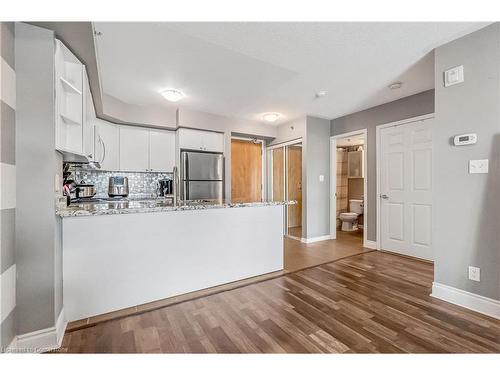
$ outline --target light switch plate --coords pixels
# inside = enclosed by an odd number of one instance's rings
[[[456,67],[449,69],[444,72],[444,86],[447,87],[458,84],[464,82],[464,72],[463,65],[461,65]]]
[[[324,175],[319,175],[319,180],[320,182],[324,182]]]
[[[478,160],[469,160],[469,174],[489,173],[488,172],[488,159],[482,159]]]
[[[469,266],[468,273],[469,273],[468,278],[471,280],[475,281],[480,282],[480,268],[478,267]]]

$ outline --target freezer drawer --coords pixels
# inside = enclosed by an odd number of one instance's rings
[[[181,180],[224,180],[224,159],[223,154],[194,152],[187,152],[185,151],[181,153]]]
[[[183,181],[182,188],[182,200],[210,199],[224,199],[224,185],[223,181]]]

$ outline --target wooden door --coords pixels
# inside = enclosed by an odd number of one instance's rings
[[[279,148],[272,149],[272,201],[285,201],[284,168],[284,148],[281,147]]]
[[[288,200],[296,200],[298,204],[288,206],[288,228],[301,227],[302,209],[302,147],[299,145],[287,146],[288,153],[287,182],[288,196]]]
[[[261,144],[250,141],[235,139],[231,139],[231,200],[234,202],[257,202],[262,200],[262,149]]]
[[[380,164],[381,234],[381,249],[429,260],[433,259],[431,240],[432,226],[432,133],[433,118],[426,120],[410,123],[399,126],[382,129],[380,135],[380,147],[381,153]]]

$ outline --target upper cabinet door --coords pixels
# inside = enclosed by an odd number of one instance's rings
[[[224,136],[222,133],[210,132],[202,132],[205,133],[203,137],[203,145],[205,149],[205,151],[218,152],[224,153]]]
[[[101,169],[109,171],[119,171],[119,127],[116,125],[99,119],[95,119],[95,145],[94,143],[95,151],[95,160],[99,162],[101,166]]]
[[[133,172],[148,171],[149,169],[149,129],[127,126],[120,126],[119,147],[119,160],[120,170]]]
[[[172,172],[175,164],[175,133],[172,131],[155,130],[151,129],[149,132],[149,167],[151,171],[158,172]]]
[[[186,150],[194,150],[216,152],[224,152],[224,138],[223,134],[214,132],[197,130],[184,128],[180,128],[178,131],[179,143],[179,148]]]

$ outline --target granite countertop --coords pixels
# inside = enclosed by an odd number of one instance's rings
[[[198,200],[181,202],[178,206],[173,206],[170,199],[150,199],[134,200],[130,199],[116,200],[103,199],[97,199],[87,202],[73,203],[69,206],[56,209],[56,215],[63,217],[110,215],[122,214],[163,212],[174,211],[197,210],[224,208],[253,207],[263,206],[286,205],[295,204],[297,201],[264,201],[245,203],[237,202],[233,202],[226,200]]]

